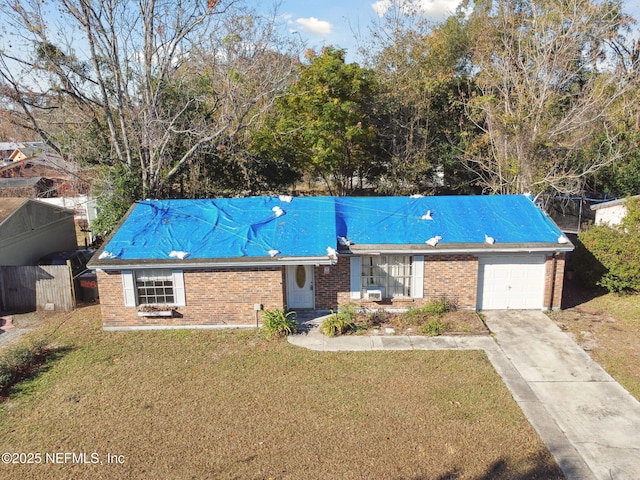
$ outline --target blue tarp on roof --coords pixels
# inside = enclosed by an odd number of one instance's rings
[[[494,238],[496,243],[556,243],[562,234],[552,221],[525,196],[435,196],[431,197],[260,197],[195,200],[151,200],[139,202],[106,246],[101,257],[133,260],[183,258],[194,259],[216,259],[248,257],[327,257],[327,247],[335,248],[337,237],[345,237],[356,244],[407,244],[424,245],[429,238],[441,236],[440,244],[463,243],[485,243],[485,235]]]
[[[286,256],[327,256],[327,246],[335,247],[336,236],[334,207],[332,199],[322,201],[313,197],[295,197],[289,202],[278,197],[251,197],[245,198],[189,200],[146,200],[138,203],[104,249],[104,256],[108,258],[129,259],[168,259],[182,255],[189,259],[253,257]]]
[[[555,224],[528,197],[521,195],[497,195],[493,196],[428,196],[416,198],[406,197],[336,197],[337,225],[338,235],[346,237],[356,244],[424,244],[430,237],[441,236],[440,243],[485,243],[485,235],[493,238],[496,243],[528,243],[547,242],[556,243],[562,234]],[[430,220],[422,217],[429,216]]]

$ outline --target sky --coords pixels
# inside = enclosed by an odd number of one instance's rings
[[[325,46],[331,45],[347,49],[347,59],[353,61],[357,61],[357,49],[359,45],[357,38],[363,39],[367,37],[374,21],[379,18],[390,5],[393,0],[324,0],[320,1],[306,0],[280,0],[278,10],[287,29],[295,34],[299,34],[309,48],[319,49]],[[461,0],[417,0],[424,12],[426,17],[435,21],[441,20],[454,11],[459,4]],[[640,21],[640,2],[636,0],[624,0],[623,4],[627,12]],[[267,0],[250,0],[257,6],[258,10],[274,6]]]

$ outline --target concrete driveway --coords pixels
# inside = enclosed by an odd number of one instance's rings
[[[627,479],[640,479],[640,403],[622,387],[552,321],[540,311],[486,311],[486,323],[493,334],[501,352],[486,351],[489,357],[504,354],[509,363],[492,361],[524,412],[569,478],[592,478],[612,480]]]

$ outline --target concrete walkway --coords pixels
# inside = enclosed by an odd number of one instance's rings
[[[478,336],[425,337],[419,336],[349,336],[330,338],[320,334],[317,327],[322,319],[311,320],[308,332],[288,337],[291,344],[319,351],[424,350],[456,350],[483,349],[527,418],[536,430],[569,480],[579,479],[634,480],[640,479],[640,403],[616,382],[541,311],[496,311],[486,313],[486,322],[494,337]]]

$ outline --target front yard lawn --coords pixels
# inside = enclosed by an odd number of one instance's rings
[[[401,479],[503,479],[564,478],[545,447],[482,352],[379,352],[327,353],[310,351],[290,345],[286,340],[268,341],[254,331],[214,331],[192,330],[145,332],[103,332],[100,327],[98,307],[88,307],[51,317],[43,327],[31,333],[45,339],[62,354],[52,359],[46,370],[18,386],[0,406],[0,435],[4,452],[54,454],[85,453],[89,463],[1,465],[0,477],[30,479],[72,478],[77,479],[206,479],[396,478]]]

